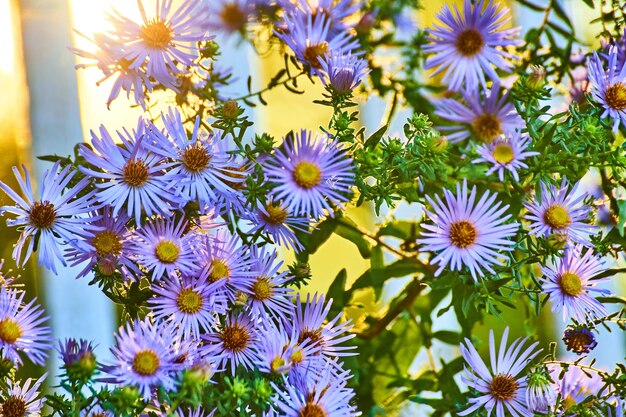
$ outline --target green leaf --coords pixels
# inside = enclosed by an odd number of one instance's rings
[[[332,304],[328,317],[333,318],[342,311],[343,306],[347,305],[349,294],[345,290],[347,278],[347,271],[345,268],[340,271],[331,284],[328,290],[326,295],[326,299],[333,299],[334,301]]]
[[[315,230],[307,236],[305,233],[306,239],[300,240],[305,247],[307,253],[312,254],[316,252],[322,244],[326,242],[330,237],[338,226],[338,222],[336,218],[328,218],[319,224]]]
[[[338,224],[335,230],[336,234],[350,241],[356,245],[360,253],[363,258],[369,258],[371,254],[371,246],[370,244],[363,235],[363,234],[358,231],[358,226],[350,219],[346,217],[343,217]]]
[[[462,335],[457,332],[443,330],[432,333],[433,338],[452,345],[459,345],[462,340]]]
[[[388,127],[388,125],[384,125],[370,136],[366,141],[365,144],[365,148],[369,149],[372,148],[376,147],[380,141],[383,137]]]

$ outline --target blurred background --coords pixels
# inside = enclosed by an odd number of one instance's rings
[[[16,187],[11,167],[22,163],[40,175],[50,164],[36,161],[36,155],[72,155],[74,145],[90,137],[89,131],[103,124],[111,131],[124,126],[134,126],[141,111],[121,96],[107,110],[106,101],[111,84],[95,85],[102,74],[95,68],[75,71],[76,60],[69,48],[73,46],[89,49],[89,42],[83,37],[106,29],[105,13],[113,7],[127,16],[138,16],[137,2],[125,0],[0,0],[0,155],[0,180]],[[5,259],[5,271],[10,268],[20,275],[30,294],[44,301],[56,338],[73,337],[94,340],[98,346],[96,352],[100,359],[106,358],[117,324],[115,307],[96,288],[88,286],[88,279],[75,280],[72,268],[63,269],[55,276],[38,268],[33,258],[24,270],[17,270],[11,258],[11,251],[18,234],[1,220],[0,225],[0,256]],[[307,86],[307,94],[299,96],[277,88],[264,97],[271,105],[249,110],[257,132],[267,131],[279,138],[291,129],[307,128],[316,129],[327,124],[330,114],[329,109],[311,103],[321,95],[322,88],[319,84]],[[325,291],[341,268],[347,268],[349,283],[368,268],[369,262],[361,259],[355,246],[336,235],[311,258],[313,279],[307,291]],[[244,42],[237,38],[223,39],[217,38],[224,53],[219,65],[232,69],[237,81],[229,87],[229,92],[244,91],[247,74],[252,72],[256,85],[264,85],[282,64],[280,55],[260,57]],[[622,334],[602,332],[599,347],[593,352],[600,365],[611,369],[616,361],[624,361],[626,341]],[[366,97],[361,101],[362,121],[370,133],[378,129],[389,105],[381,97]],[[588,24],[589,15],[576,12],[585,5],[578,1],[564,2],[578,28],[579,37],[594,44],[597,30]],[[407,36],[415,28],[429,26],[443,2],[438,0],[423,1],[424,8],[417,16],[406,16]],[[498,334],[506,324],[512,327],[516,336],[524,334],[524,315],[512,310],[506,313],[506,323],[495,319],[487,321],[477,335],[484,335],[492,326]],[[383,219],[374,217],[373,211],[365,207],[351,210],[351,216],[365,228],[371,229]],[[549,319],[541,321],[541,335],[547,340],[560,340],[563,324]],[[525,28],[536,22],[536,15],[512,3],[516,24]],[[417,220],[422,216],[419,207],[403,206],[394,211],[395,217]],[[432,351],[436,358],[459,354],[455,347],[436,343]],[[447,314],[436,320],[433,330],[454,329],[455,317]],[[361,293],[358,301],[374,309],[384,309],[384,302],[374,303],[373,294]],[[395,118],[390,133],[400,134],[402,125],[409,113],[400,111]],[[389,284],[383,299],[393,296],[402,286],[403,278]],[[421,352],[413,362],[412,371],[418,371],[427,361],[426,352]],[[624,294],[624,276],[614,278],[613,291]],[[0,195],[0,206],[9,203],[8,197]],[[48,367],[56,370],[55,358]],[[285,262],[291,262],[290,255],[285,254]],[[161,105],[169,105],[165,97]],[[27,368],[19,372],[33,372]]]

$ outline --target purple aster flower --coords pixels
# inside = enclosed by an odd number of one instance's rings
[[[450,90],[458,91],[464,86],[469,91],[475,91],[480,84],[486,87],[486,76],[494,81],[500,80],[494,68],[509,72],[513,65],[508,59],[513,59],[513,55],[505,51],[505,47],[523,44],[518,38],[520,28],[502,29],[511,19],[508,8],[495,5],[492,0],[485,5],[485,0],[478,0],[474,4],[469,0],[464,0],[463,16],[457,6],[454,6],[454,12],[448,4],[444,5],[443,10],[437,15],[443,25],[436,25],[430,31],[431,35],[429,39],[431,44],[425,46],[423,51],[433,54],[426,61],[425,68],[436,68],[434,75],[445,70],[443,81]]]
[[[568,240],[590,246],[588,238],[589,234],[595,231],[597,227],[585,223],[590,216],[591,208],[582,202],[588,195],[584,192],[577,193],[580,182],[576,183],[571,190],[565,177],[560,186],[541,184],[541,196],[532,196],[532,200],[524,203],[529,213],[524,217],[531,222],[529,233],[541,237],[548,237],[553,234],[564,235]]]
[[[445,98],[436,103],[435,114],[444,119],[454,123],[452,126],[437,126],[443,132],[451,143],[456,143],[471,137],[480,142],[491,143],[503,134],[513,134],[516,130],[520,130],[525,127],[523,121],[509,101],[509,92],[501,93],[499,83],[495,83],[489,91],[485,89],[482,97],[474,91],[460,90],[466,105],[453,99]]]
[[[142,321],[136,321],[120,328],[116,337],[116,346],[110,349],[116,360],[109,366],[103,366],[103,370],[110,376],[104,382],[115,383],[124,386],[136,386],[144,400],[148,401],[151,397],[151,389],[155,387],[162,387],[168,391],[174,389],[177,384],[176,375],[181,366],[177,362],[179,355],[172,347],[175,343],[175,334],[169,326],[164,326],[163,323],[153,324],[149,318]]]
[[[145,96],[147,92],[151,92],[153,88],[153,83],[143,67],[135,68],[130,68],[131,62],[119,56],[119,52],[120,46],[119,42],[106,35],[100,34],[96,34],[93,40],[79,33],[82,36],[91,41],[95,47],[95,51],[88,51],[75,48],[69,48],[78,56],[84,58],[93,62],[77,64],[75,68],[80,69],[95,66],[103,73],[103,77],[95,84],[98,86],[109,79],[113,79],[110,95],[107,100],[107,108],[118,97],[121,91],[125,91],[128,99],[133,94],[134,101],[145,109]]]
[[[335,50],[325,56],[320,62],[321,68],[325,74],[321,79],[324,85],[331,88],[334,91],[340,94],[347,94],[351,92],[360,85],[364,77],[370,72],[367,61],[349,52],[345,53],[341,50]]]
[[[225,314],[228,310],[227,299],[225,295],[216,290],[218,283],[210,283],[203,279],[185,277],[181,279],[177,278],[165,280],[161,286],[152,286],[156,297],[148,301],[154,314],[155,319],[169,322],[174,327],[178,327],[182,332],[185,338],[189,337],[200,338],[201,330],[209,332],[216,323],[216,314]]]
[[[486,191],[476,204],[477,193],[475,185],[468,196],[467,181],[463,181],[463,187],[458,183],[456,197],[450,190],[444,190],[445,204],[438,195],[436,201],[428,196],[425,196],[433,211],[426,210],[426,214],[435,223],[431,225],[422,223],[422,227],[426,230],[417,242],[422,245],[422,251],[440,252],[431,260],[431,264],[440,264],[435,274],[437,277],[447,266],[454,272],[466,265],[475,281],[478,276],[484,277],[484,269],[493,274],[496,274],[491,265],[498,262],[498,251],[510,251],[515,244],[511,239],[515,236],[518,228],[518,223],[505,223],[511,216],[505,213],[509,206],[496,202],[497,194]]]
[[[136,131],[130,133],[124,128],[124,134],[117,132],[121,140],[121,145],[115,142],[104,126],[100,127],[100,139],[92,130],[92,138],[91,147],[85,144],[81,145],[80,153],[86,160],[88,164],[96,169],[85,166],[80,167],[81,171],[94,179],[99,201],[113,208],[113,217],[117,216],[121,210],[125,209],[129,217],[134,217],[136,223],[140,225],[144,214],[149,217],[158,214],[169,215],[171,202],[176,198],[168,188],[170,182],[163,180],[163,170],[168,166],[162,163],[162,158],[147,151],[143,144],[146,127],[144,121],[140,117]]]
[[[310,222],[308,218],[294,216],[285,203],[281,203],[270,200],[265,206],[259,206],[256,212],[252,214],[251,219],[253,226],[248,233],[253,234],[259,231],[269,234],[274,241],[279,245],[294,249],[296,252],[300,252],[304,247],[297,238],[294,231],[309,233]]]
[[[212,417],[215,413],[217,409],[215,409],[209,413],[209,412],[205,411],[202,407],[198,407],[192,410],[185,411],[181,409],[177,409],[175,413],[174,414],[175,417]]]
[[[474,163],[487,162],[493,165],[486,173],[487,176],[497,171],[499,180],[504,181],[504,172],[509,170],[515,181],[519,181],[518,169],[528,168],[528,165],[522,161],[531,156],[539,155],[539,152],[527,151],[530,141],[529,136],[523,136],[518,132],[499,138],[490,143],[478,146],[477,150],[481,157],[471,161]]]
[[[278,2],[285,11],[293,11],[294,7],[299,9],[302,13],[310,13],[315,21],[319,16],[329,20],[329,33],[334,34],[342,32],[348,32],[352,26],[347,20],[361,10],[360,4],[352,0],[296,0],[295,4],[287,0],[279,0]]]
[[[202,338],[205,342],[202,351],[203,356],[207,357],[217,357],[216,366],[220,368],[230,363],[231,374],[235,375],[236,368],[241,364],[245,370],[253,369],[259,361],[258,352],[259,335],[258,330],[252,316],[244,313],[237,314],[231,313],[226,318],[223,325],[214,332],[206,335]]]
[[[0,287],[0,356],[11,361],[18,367],[23,363],[19,352],[24,354],[34,363],[38,365],[44,365],[51,346],[50,342],[52,335],[50,327],[44,324],[48,319],[39,305],[35,305],[36,299],[31,300],[27,305],[23,301],[25,293],[16,289]]]
[[[137,0],[142,20],[138,23],[116,12],[108,16],[115,29],[114,32],[120,43],[119,57],[130,62],[129,68],[134,69],[145,67],[146,74],[164,85],[173,87],[177,85],[176,75],[186,73],[188,67],[195,66],[194,61],[198,56],[197,43],[209,39],[205,27],[206,12],[200,7],[200,2],[192,0],[185,0],[174,10],[172,0],[157,1],[154,16],[148,16],[141,0]]]
[[[607,270],[606,263],[592,252],[591,248],[583,252],[581,244],[573,247],[567,248],[562,258],[558,258],[554,266],[542,266],[542,292],[549,295],[552,306],[552,311],[562,312],[563,321],[567,321],[570,317],[582,322],[589,318],[599,317],[607,314],[606,308],[598,301],[589,294],[590,292],[605,296],[610,294],[610,291],[594,287],[598,284],[608,280],[592,280],[593,277]]]
[[[86,360],[95,362],[94,349],[91,342],[84,339],[77,340],[73,338],[69,338],[64,341],[58,341],[58,351],[63,362],[66,367],[71,366]]]
[[[275,407],[280,411],[280,415],[286,417],[317,416],[331,416],[354,417],[361,415],[350,402],[354,395],[354,391],[345,387],[348,376],[347,371],[338,377],[328,369],[313,378],[302,378],[293,384],[287,383],[283,384],[284,390],[274,384],[277,394],[274,398]]]
[[[312,299],[308,293],[306,302],[302,303],[299,293],[296,297],[296,303],[293,317],[285,319],[286,330],[297,335],[297,342],[301,343],[308,339],[314,347],[319,347],[321,354],[332,357],[357,355],[356,353],[348,351],[355,349],[355,346],[340,346],[345,342],[356,336],[354,334],[348,332],[352,327],[351,321],[339,322],[343,315],[342,313],[337,314],[333,319],[327,322],[327,317],[332,305],[332,298],[325,304],[324,296],[315,294]]]
[[[567,410],[583,402],[588,396],[596,394],[601,394],[601,389],[604,385],[604,381],[596,372],[587,369],[583,372],[578,366],[570,366],[563,372],[560,366],[554,365],[548,365],[551,377],[554,382],[554,388],[560,399],[561,410],[557,410],[557,416],[570,415]]]
[[[591,94],[595,101],[599,103],[605,110],[600,117],[605,117],[609,116],[613,121],[613,132],[617,132],[621,123],[626,126],[626,66],[617,66],[618,53],[616,48],[612,47],[609,52],[608,57],[608,69],[605,70],[602,61],[595,51],[593,57],[588,59],[587,65],[591,87]]]
[[[241,172],[234,167],[233,158],[220,146],[223,140],[220,134],[201,137],[199,130],[201,118],[197,117],[191,137],[188,136],[178,111],[170,109],[169,113],[162,116],[166,129],[164,133],[154,127],[151,132],[154,142],[146,142],[145,147],[153,153],[171,161],[169,170],[162,178],[169,183],[168,187],[183,198],[181,206],[190,201],[198,202],[201,207],[208,205],[212,206],[216,204],[219,195],[229,195],[235,192],[229,184],[233,183],[237,184],[245,181],[245,176],[237,177]]]
[[[239,33],[244,34],[251,19],[254,15],[256,10],[256,0],[213,0],[205,2],[205,5],[208,9],[208,18],[205,23],[208,29],[214,32],[218,31],[230,34]]]
[[[276,183],[276,187],[272,191],[272,196],[275,200],[288,202],[288,208],[293,214],[320,218],[326,209],[329,215],[333,217],[333,209],[331,203],[340,207],[349,200],[347,196],[351,191],[354,179],[354,174],[352,170],[352,161],[340,147],[336,141],[329,141],[322,138],[314,138],[311,132],[303,129],[298,136],[285,138],[282,148],[278,148],[273,158],[268,161],[265,170],[267,180]]]
[[[285,44],[291,48],[300,62],[309,67],[311,72],[321,76],[322,62],[325,57],[336,51],[342,50],[346,52],[358,49],[358,42],[349,32],[345,31],[334,34],[330,31],[330,20],[324,15],[314,16],[312,12],[303,12],[296,8],[292,12],[285,14],[284,19],[285,28],[276,34]]]
[[[214,237],[206,236],[204,239],[198,255],[196,261],[201,269],[199,274],[201,279],[207,279],[210,283],[220,282],[219,288],[225,290],[227,295],[231,301],[235,299],[238,291],[250,293],[252,284],[257,273],[251,269],[253,265],[253,261],[250,257],[247,249],[241,245],[242,243],[238,236],[232,235],[225,229],[220,229]]]
[[[196,264],[197,256],[193,249],[196,237],[192,234],[185,234],[187,222],[183,217],[177,222],[174,216],[167,219],[157,218],[147,223],[135,232],[135,237],[133,241],[133,254],[138,263],[150,271],[149,280],[158,281],[166,274],[171,278],[177,277],[177,274],[189,275],[195,272],[198,268]]]
[[[8,379],[6,382],[7,387],[6,391],[0,391],[0,415],[7,417],[36,417],[40,416],[41,410],[44,404],[44,398],[40,398],[39,388],[48,375],[46,373],[34,382],[30,377],[21,385]]]
[[[65,252],[72,267],[87,262],[82,271],[77,274],[77,278],[84,277],[95,267],[105,276],[111,276],[115,271],[119,271],[124,277],[129,278],[132,272],[139,274],[137,267],[130,257],[130,232],[126,226],[130,218],[126,213],[120,213],[116,216],[112,216],[112,210],[110,206],[106,206],[92,214],[93,225],[99,230],[83,238],[86,244],[81,247],[70,248]]]
[[[569,326],[564,332],[563,339],[562,339],[568,351],[571,351],[579,355],[588,353],[596,347],[598,344],[592,330],[583,325],[577,325],[575,326]]]
[[[493,331],[490,331],[490,347],[491,367],[488,368],[469,339],[465,338],[465,343],[460,346],[462,355],[466,363],[465,372],[462,378],[463,382],[480,393],[479,397],[469,399],[470,407],[456,414],[460,416],[468,415],[479,409],[484,407],[489,415],[495,409],[497,417],[505,417],[505,408],[513,415],[532,417],[533,413],[526,406],[527,377],[524,375],[518,376],[531,361],[539,354],[541,350],[535,350],[538,342],[532,344],[522,352],[523,346],[528,338],[515,340],[508,349],[506,345],[509,331],[508,326],[504,331],[497,356]]]
[[[253,246],[251,249],[251,258],[254,262],[252,269],[255,273],[249,294],[247,306],[253,316],[264,316],[268,314],[276,318],[289,314],[293,311],[292,298],[292,290],[284,286],[291,280],[288,275],[288,271],[278,272],[283,262],[276,262],[277,256],[277,252],[272,250],[268,251]]]
[[[93,192],[88,192],[78,198],[79,193],[89,185],[89,179],[83,178],[71,187],[67,187],[77,172],[69,165],[59,171],[60,165],[57,161],[52,168],[44,173],[41,184],[40,198],[36,200],[34,194],[28,170],[23,166],[25,180],[20,174],[17,168],[13,166],[13,171],[22,191],[23,198],[1,181],[0,187],[17,205],[0,207],[0,214],[9,213],[18,217],[6,221],[9,226],[23,227],[22,233],[13,251],[13,257],[18,265],[24,266],[35,249],[39,252],[38,261],[56,274],[59,261],[64,267],[66,263],[63,257],[60,246],[65,244],[78,245],[83,243],[76,238],[76,230],[80,229],[85,234],[90,234],[99,228],[86,219],[85,215],[96,207]],[[26,254],[20,264],[20,260],[24,246],[26,246]]]

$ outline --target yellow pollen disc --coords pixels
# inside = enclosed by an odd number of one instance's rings
[[[566,411],[577,405],[577,402],[569,395],[563,399],[561,403],[563,407],[564,411]]]
[[[307,46],[303,54],[305,59],[311,67],[318,69],[322,68],[320,58],[322,58],[327,54],[328,50],[328,42],[323,42],[321,43]]]
[[[297,364],[301,363],[304,359],[304,353],[299,348],[292,353],[291,359],[293,363]]]
[[[144,185],[148,181],[149,175],[148,168],[143,160],[139,159],[128,160],[123,169],[123,177],[125,182],[129,185],[133,187],[138,187]]]
[[[307,189],[314,187],[321,182],[321,171],[318,166],[312,163],[303,161],[298,163],[295,167],[293,174],[294,181],[301,187]]]
[[[278,205],[269,204],[266,208],[268,214],[267,215],[263,213],[263,219],[268,223],[274,225],[283,225],[287,218],[287,212]]]
[[[247,328],[243,327],[236,323],[230,326],[226,326],[223,330],[221,334],[221,338],[225,349],[234,352],[238,352],[244,350],[249,344],[250,336],[248,332]]]
[[[29,215],[30,221],[32,225],[39,229],[48,229],[53,225],[56,218],[56,211],[54,205],[47,201],[41,202],[35,202],[29,211]]]
[[[177,304],[180,311],[186,314],[194,314],[198,312],[202,309],[204,303],[201,294],[194,290],[190,288],[185,288],[178,294],[177,299]]]
[[[8,317],[0,320],[0,340],[8,344],[13,344],[22,336],[23,332],[18,322]]]
[[[516,395],[519,388],[519,385],[515,379],[511,375],[505,374],[498,374],[493,377],[492,381],[489,386],[490,392],[495,399],[504,400],[509,400],[514,399]]]
[[[470,57],[475,55],[481,51],[485,43],[482,34],[478,30],[470,28],[465,30],[458,35],[456,42],[456,47],[458,52],[462,55],[466,57]]]
[[[449,237],[452,244],[460,248],[465,248],[470,246],[475,243],[476,239],[478,235],[477,231],[475,227],[471,222],[467,221],[459,221],[451,224],[450,226]]]
[[[220,279],[224,278],[228,279],[230,275],[230,269],[223,260],[213,260],[211,263],[211,271],[208,278],[210,282],[214,282]]]
[[[616,83],[611,86],[606,90],[605,95],[605,100],[608,106],[616,110],[622,110],[626,109],[626,86],[622,83]]]
[[[580,278],[577,274],[570,272],[564,272],[558,279],[558,283],[561,290],[564,294],[574,297],[578,296],[582,291],[582,282]]]
[[[252,286],[252,297],[258,300],[264,301],[270,298],[272,294],[272,289],[269,278],[264,276],[262,277],[257,277],[257,279]]]
[[[159,358],[155,352],[151,350],[143,350],[136,353],[134,358],[132,367],[135,372],[140,375],[145,376],[150,376],[155,374],[159,368],[160,364]]]
[[[248,176],[244,174],[246,168],[242,167],[226,167],[227,171],[223,173],[234,180],[231,181],[222,179],[222,183],[223,182],[230,187],[236,190],[241,190],[245,187],[246,183],[244,179]],[[241,172],[241,174],[236,172],[231,171],[236,171]]]
[[[22,396],[8,396],[8,398],[2,400],[0,404],[0,416],[7,417],[26,417],[26,402]]]
[[[141,28],[140,33],[140,37],[149,48],[162,50],[167,48],[170,44],[172,40],[173,30],[164,22],[154,20]]]
[[[485,113],[475,118],[471,125],[473,131],[476,138],[481,141],[487,143],[493,142],[502,132],[501,122],[497,115]]]
[[[104,230],[104,231],[96,233],[93,239],[92,243],[98,255],[101,256],[115,255],[115,256],[119,255],[122,249],[122,244],[120,236],[114,232],[109,230]]]
[[[544,221],[551,227],[555,229],[563,229],[567,227],[571,224],[571,218],[566,208],[558,204],[553,204],[547,208],[544,214]]]
[[[179,249],[177,245],[173,241],[167,240],[162,240],[156,245],[155,252],[156,257],[163,263],[173,263],[178,259],[179,255]]]
[[[328,415],[321,407],[320,405],[311,402],[307,402],[305,406],[298,412],[298,417],[327,417]]]
[[[277,356],[271,363],[271,370],[273,373],[277,373],[280,368],[284,367],[286,363],[284,359],[283,359],[279,356]]]
[[[247,22],[247,16],[245,12],[241,10],[241,9],[237,3],[230,3],[224,5],[219,15],[221,20],[228,29],[232,31],[241,31],[245,26]]]
[[[203,146],[199,144],[190,145],[183,151],[182,156],[182,161],[184,166],[189,172],[194,173],[198,173],[204,171],[208,166],[211,159],[211,155],[208,152]]]
[[[508,164],[514,160],[514,150],[509,144],[505,143],[499,143],[494,147],[493,152],[493,156],[496,161],[497,162],[504,165]]]

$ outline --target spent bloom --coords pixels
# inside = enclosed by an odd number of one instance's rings
[[[486,4],[484,0],[473,2],[469,0],[464,0],[463,14],[455,4],[454,11],[447,3],[438,15],[442,25],[436,25],[430,32],[430,44],[425,46],[424,50],[432,55],[426,60],[425,68],[436,68],[435,74],[444,71],[443,82],[452,90],[457,91],[464,87],[469,91],[475,91],[481,83],[485,87],[487,78],[495,81],[499,80],[496,69],[510,72],[512,64],[509,60],[514,56],[503,49],[509,46],[518,45],[522,43],[518,38],[519,28],[507,29],[502,29],[511,19],[508,8],[498,6],[491,0]]]
[[[501,182],[504,181],[504,173],[508,170],[516,181],[519,181],[518,169],[528,168],[527,164],[523,162],[524,159],[540,154],[537,152],[527,150],[530,142],[530,137],[526,136],[522,136],[519,132],[501,137],[488,144],[479,145],[477,148],[480,157],[472,161],[474,163],[486,162],[493,165],[487,170],[486,175],[490,175],[494,172],[498,172],[498,177]]]
[[[490,331],[489,345],[490,349],[491,365],[489,369],[469,339],[465,338],[465,343],[461,345],[461,353],[466,363],[465,372],[462,378],[463,382],[480,393],[479,397],[469,399],[470,406],[465,410],[457,414],[461,416],[466,416],[481,408],[485,408],[490,415],[495,407],[496,417],[505,417],[505,408],[510,414],[531,417],[533,416],[526,403],[528,381],[526,376],[520,374],[532,360],[539,354],[541,350],[535,350],[539,342],[532,343],[529,347],[522,351],[527,338],[515,340],[509,348],[507,348],[507,341],[509,330],[508,326],[504,331],[497,356],[493,331]]]
[[[598,344],[592,330],[583,325],[578,325],[574,326],[569,326],[564,332],[563,341],[568,351],[571,351],[579,355],[588,353],[595,348]]]
[[[88,192],[81,196],[77,196],[89,185],[89,180],[85,177],[72,186],[68,187],[77,172],[69,165],[59,171],[60,165],[58,161],[52,168],[44,173],[41,183],[40,199],[36,199],[28,170],[24,167],[24,180],[16,167],[12,169],[22,191],[23,198],[4,183],[0,181],[0,187],[17,205],[0,207],[0,214],[10,213],[17,218],[7,220],[7,224],[12,227],[24,227],[13,252],[13,257],[18,265],[24,266],[35,249],[39,252],[39,263],[56,273],[58,264],[67,265],[60,248],[63,244],[81,245],[82,241],[76,238],[76,230],[81,229],[83,234],[89,234],[98,229],[85,215],[98,206],[94,202],[94,192]],[[21,262],[22,252],[26,246],[26,254]]]
[[[605,117],[609,116],[613,121],[613,132],[617,132],[621,123],[626,126],[626,65],[617,66],[618,50],[614,47],[610,49],[608,56],[608,69],[605,70],[603,61],[595,51],[593,57],[588,59],[587,65],[591,87],[591,94],[595,101],[599,103],[604,109],[601,117]]]
[[[565,177],[560,186],[541,184],[541,196],[535,196],[524,204],[529,212],[525,217],[530,223],[530,234],[540,237],[548,237],[553,234],[559,234],[574,242],[590,245],[588,238],[589,233],[594,231],[595,227],[585,223],[591,213],[591,208],[582,202],[588,195],[584,192],[577,193],[580,182],[574,185],[571,190]]]
[[[0,287],[0,356],[11,361],[17,366],[22,364],[21,353],[38,365],[44,365],[51,346],[51,328],[44,324],[48,319],[39,305],[34,304],[36,300],[31,300],[28,304],[24,303],[24,292],[13,288]]]
[[[591,292],[600,295],[609,295],[610,291],[595,287],[600,283],[606,282],[606,280],[592,280],[593,277],[607,270],[606,263],[592,252],[591,248],[584,251],[581,245],[567,248],[563,256],[557,260],[553,266],[542,266],[543,275],[542,282],[542,292],[548,295],[552,305],[552,311],[562,312],[563,321],[573,318],[581,322],[589,318],[601,317],[608,312],[601,302],[591,296]]]
[[[499,83],[495,83],[489,91],[485,89],[482,97],[468,90],[462,90],[461,94],[465,103],[449,98],[444,98],[435,104],[435,115],[453,123],[452,125],[438,126],[438,129],[445,133],[450,143],[456,143],[471,137],[482,143],[490,143],[504,134],[512,134],[525,126],[523,121],[509,100],[509,92],[501,93]]]
[[[322,137],[314,137],[311,132],[304,129],[293,137],[285,138],[282,149],[277,149],[273,158],[268,161],[265,167],[266,178],[277,185],[272,191],[273,199],[287,202],[288,209],[296,215],[310,216],[317,219],[323,215],[325,209],[332,217],[333,211],[331,203],[340,207],[350,199],[346,196],[350,193],[354,178],[354,174],[352,170],[352,161],[336,141],[329,141]]]
[[[426,214],[434,224],[421,224],[425,230],[417,241],[422,246],[422,250],[439,253],[431,260],[431,263],[440,265],[435,275],[439,275],[448,266],[453,272],[466,266],[475,280],[480,276],[484,276],[484,269],[493,274],[492,265],[498,262],[498,250],[510,251],[516,243],[510,239],[516,235],[518,228],[518,223],[504,223],[512,216],[505,213],[509,206],[496,202],[497,194],[486,191],[476,203],[477,193],[475,185],[469,194],[467,184],[465,180],[462,185],[457,183],[456,197],[450,190],[444,190],[445,204],[438,195],[434,201],[431,197],[425,196],[433,211],[426,210]]]

